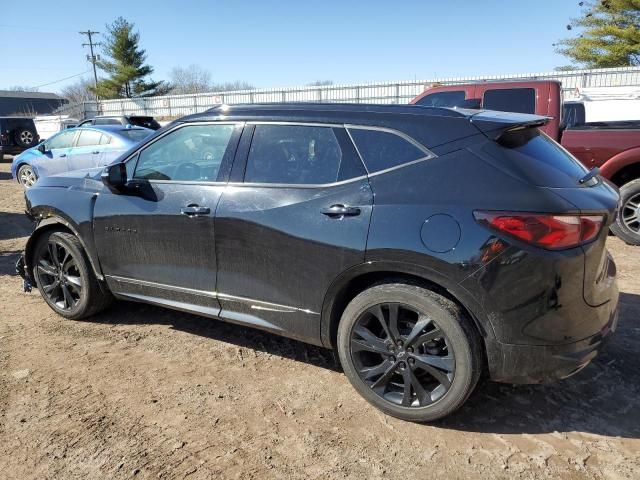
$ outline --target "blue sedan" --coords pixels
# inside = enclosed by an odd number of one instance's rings
[[[13,177],[26,188],[30,188],[38,178],[62,173],[73,170],[97,167],[110,164],[123,153],[155,131],[146,128],[116,125],[94,127],[83,127],[64,130],[22,153],[14,158],[11,169]]]

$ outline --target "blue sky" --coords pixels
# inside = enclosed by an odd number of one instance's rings
[[[260,87],[293,86],[326,79],[339,83],[418,79],[451,76],[549,71],[569,61],[554,53],[552,44],[569,33],[565,28],[570,18],[579,15],[578,1],[569,0],[539,0],[535,2],[497,0],[347,1],[245,1],[183,0],[179,2],[100,0],[29,0],[27,11],[14,1],[4,8],[0,17],[0,43],[2,54],[0,69],[0,89],[14,85],[40,86],[90,69],[81,45],[86,39],[77,32],[89,29],[105,32],[104,26],[120,15],[136,24],[150,64],[155,68],[154,79],[166,79],[172,67],[196,64],[210,70],[215,81],[243,80]],[[56,91],[75,78],[42,87],[41,91]],[[30,18],[24,22],[25,10]]]

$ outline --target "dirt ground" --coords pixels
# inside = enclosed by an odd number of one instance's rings
[[[483,383],[457,414],[435,425],[416,425],[379,414],[352,390],[332,352],[250,329],[144,305],[120,303],[91,321],[68,321],[54,314],[36,293],[22,293],[21,281],[12,270],[29,232],[21,188],[11,180],[7,161],[0,163],[0,479],[160,478],[164,479],[245,478],[462,478],[605,479],[640,478],[640,364],[638,353],[640,338],[640,248],[630,247],[610,236],[609,244],[619,266],[622,309],[619,330],[605,351],[594,363],[571,379],[550,386],[514,386]]]

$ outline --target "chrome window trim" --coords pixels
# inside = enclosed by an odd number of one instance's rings
[[[252,309],[256,310],[275,311],[285,313],[299,312],[316,315],[320,314],[311,310],[297,307],[288,306],[270,302],[211,291],[208,291],[176,286],[154,282],[112,275],[104,275],[108,278],[118,282],[126,283],[173,291],[223,300],[233,301],[241,303],[250,304]]]

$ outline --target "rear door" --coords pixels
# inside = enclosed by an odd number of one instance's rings
[[[101,165],[101,159],[104,148],[100,144],[102,134],[100,131],[87,128],[85,129],[80,129],[78,135],[75,140],[75,144],[68,154],[68,160],[69,170],[83,169],[96,167]]]
[[[367,237],[373,199],[364,168],[343,126],[258,123],[247,127],[239,148],[240,157],[234,164],[234,172],[242,182],[231,184],[222,196],[216,214],[216,255],[218,259],[218,297],[222,308],[221,316],[230,320],[251,324],[310,342],[320,343],[320,315],[325,294],[333,281],[345,270],[364,261]]]

